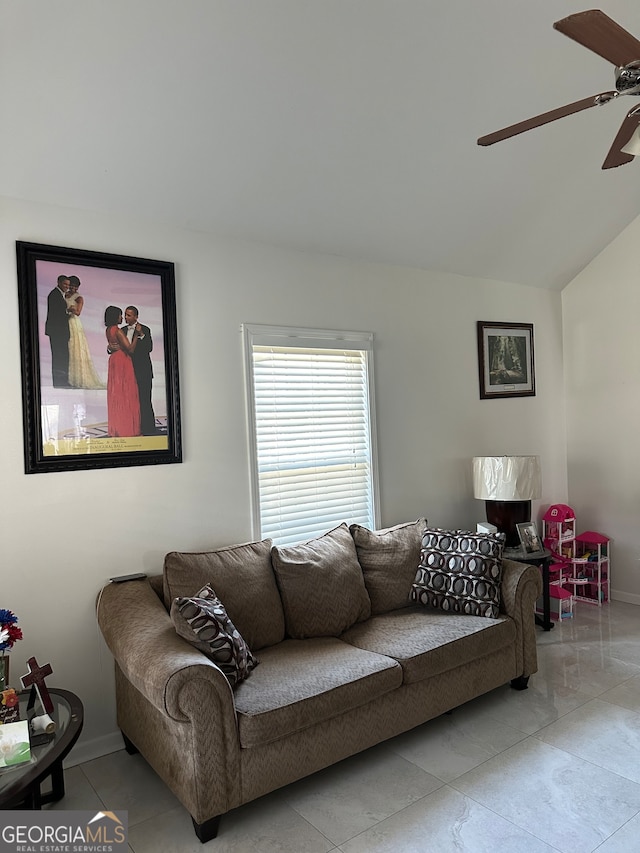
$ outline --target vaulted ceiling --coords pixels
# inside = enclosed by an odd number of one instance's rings
[[[0,98],[1,118],[0,195],[77,208],[146,217],[200,230],[293,247],[560,290],[640,212],[640,160],[606,172],[600,168],[619,125],[637,99],[627,98],[573,115],[485,149],[475,145],[480,135],[614,86],[613,65],[551,28],[554,20],[586,8],[550,0],[109,0],[0,0]],[[640,5],[630,0],[602,0],[599,7],[640,39]]]

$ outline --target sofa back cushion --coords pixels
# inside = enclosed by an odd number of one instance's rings
[[[208,552],[171,552],[165,556],[163,586],[165,604],[169,610],[173,599],[193,596],[207,584],[211,585],[222,602],[231,620],[251,649],[255,650],[281,642],[284,638],[284,613],[271,563],[271,539],[231,546]]]
[[[356,622],[369,618],[371,611],[371,606],[356,553],[355,546],[347,525],[343,524],[322,536],[305,543],[293,546],[274,546],[272,550],[273,565],[283,603],[287,635],[295,639],[328,636],[338,636]]]
[[[361,566],[367,591],[370,599],[372,616],[411,605],[410,593],[420,562],[422,536],[426,526],[426,520],[421,518],[416,521],[402,524],[376,531],[372,531],[357,524],[351,524],[350,529],[355,544],[358,560]]]

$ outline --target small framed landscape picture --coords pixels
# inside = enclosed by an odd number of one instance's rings
[[[533,324],[517,323],[477,321],[478,360],[480,392],[480,399],[535,396]]]
[[[516,524],[523,551],[528,554],[538,553],[544,550],[542,542],[539,536],[534,522],[525,522]]]
[[[20,320],[25,474],[182,462],[179,396],[174,267],[172,262],[22,242],[16,243]]]

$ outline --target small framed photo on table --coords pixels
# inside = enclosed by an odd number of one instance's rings
[[[532,554],[540,552],[544,550],[542,541],[539,536],[534,522],[523,522],[516,525],[523,550],[527,554]]]

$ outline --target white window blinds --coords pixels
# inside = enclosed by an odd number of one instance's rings
[[[300,542],[321,534],[344,521],[377,527],[375,453],[372,389],[372,335],[368,333],[344,333],[315,330],[244,326],[253,463],[254,532],[279,544]]]

